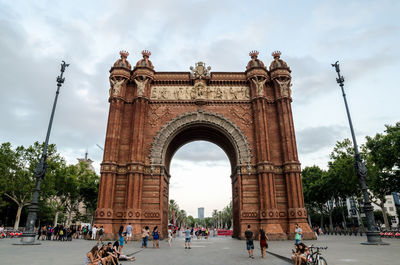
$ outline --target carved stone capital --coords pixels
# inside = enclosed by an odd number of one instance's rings
[[[273,209],[264,209],[260,211],[260,218],[263,219],[278,219],[280,217],[279,214],[279,210],[275,208]]]
[[[305,208],[289,208],[288,211],[288,218],[291,219],[307,218],[307,212]]]
[[[114,210],[111,208],[98,208],[97,210],[96,208],[95,214],[96,220],[103,219],[112,219],[114,214]]]

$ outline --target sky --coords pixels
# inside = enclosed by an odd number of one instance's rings
[[[151,59],[157,71],[186,71],[198,61],[204,61],[215,71],[244,71],[249,60],[248,52],[255,49],[260,52],[259,58],[268,66],[272,59],[271,52],[278,49],[292,70],[292,107],[300,161],[303,167],[317,164],[325,169],[335,142],[351,136],[340,90],[335,80],[336,74],[331,64],[338,60],[345,79],[345,87],[358,142],[363,144],[367,135],[372,136],[384,130],[384,125],[399,121],[399,106],[400,32],[400,1],[369,0],[351,1],[219,1],[215,0],[157,1],[8,1],[0,0],[0,142],[11,142],[13,146],[30,144],[44,139],[56,87],[56,78],[59,73],[61,60],[71,63],[65,73],[66,80],[61,90],[50,140],[69,163],[74,163],[88,151],[98,172],[103,153],[95,144],[104,145],[108,111],[109,69],[119,57],[119,50],[129,50],[128,60],[134,65],[141,57],[140,51],[147,48],[152,52]],[[178,205],[197,218],[197,207],[204,206],[206,217],[214,209],[222,209],[230,200],[231,195],[229,163],[223,151],[214,145],[202,142],[194,142],[179,149],[172,162],[170,198],[177,199]],[[185,192],[192,189],[200,192],[187,196]],[[204,182],[201,189],[195,183]]]

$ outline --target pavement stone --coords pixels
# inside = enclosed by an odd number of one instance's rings
[[[136,259],[134,262],[124,261],[121,264],[142,264],[147,265],[151,264],[162,265],[214,265],[226,264],[235,265],[250,264],[281,265],[287,265],[287,262],[271,255],[267,255],[267,259],[262,259],[259,248],[257,249],[258,242],[255,242],[255,259],[249,259],[245,245],[245,241],[228,238],[219,237],[199,240],[193,238],[192,245],[192,249],[184,249],[184,238],[177,238],[173,240],[172,247],[169,247],[166,241],[160,241],[160,249],[153,249],[151,240],[149,243],[149,248],[144,249],[140,248],[140,242],[131,242],[122,250],[126,254],[136,253],[134,255]],[[50,264],[63,265],[67,265],[83,264],[84,256],[96,242],[84,240],[74,240],[70,242],[39,241],[43,244],[35,246],[16,246],[11,244],[19,241],[19,239],[2,239],[0,242],[0,265],[14,264],[45,265]]]
[[[211,265],[230,264],[234,265],[251,264],[280,265],[287,265],[289,262],[267,253],[267,259],[262,260],[258,241],[255,242],[255,259],[249,259],[245,247],[245,241],[224,237],[211,238],[202,240],[192,239],[192,249],[184,249],[184,238],[178,238],[174,239],[170,248],[166,241],[160,241],[160,249],[153,249],[151,240],[147,249],[140,248],[140,242],[134,241],[125,246],[123,252],[127,254],[134,254],[136,260],[131,264],[182,265]],[[70,242],[39,241],[43,244],[36,246],[16,246],[11,244],[19,241],[19,239],[0,239],[0,265],[7,265],[27,264],[32,265],[67,265],[83,264],[84,256],[96,242],[85,240],[74,240]],[[400,239],[383,239],[391,245],[386,246],[374,246],[360,245],[367,238],[358,236],[322,236],[317,240],[305,241],[306,245],[328,246],[327,250],[322,253],[329,265],[376,264],[384,265],[388,264],[398,264],[400,257]],[[294,241],[269,241],[268,251],[289,259]],[[121,264],[128,264],[132,262],[125,261]]]
[[[309,246],[311,245],[324,247],[327,246],[327,250],[321,252],[323,257],[326,259],[329,265],[344,265],[361,264],[365,265],[380,264],[378,265],[400,264],[400,239],[383,239],[384,242],[390,243],[390,245],[363,245],[360,243],[366,241],[366,236],[345,236],[323,235],[316,240],[304,241],[305,244]],[[291,249],[294,249],[294,241],[270,241],[268,250],[283,257],[290,258],[291,254]]]

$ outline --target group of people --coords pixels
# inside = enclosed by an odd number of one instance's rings
[[[48,240],[68,241],[72,241],[73,238],[76,238],[77,232],[76,226],[72,225],[70,227],[66,227],[60,224],[55,226],[54,227],[49,225],[47,226],[45,225],[38,228],[37,235],[37,239]]]
[[[246,247],[250,258],[254,259],[254,240],[255,238],[253,233],[250,229],[251,227],[249,224],[246,229],[244,234],[246,239]],[[261,252],[261,256],[264,260],[266,257],[266,250],[268,247],[268,242],[267,244],[268,237],[263,229],[260,229],[259,234],[259,239]]]
[[[136,258],[124,255],[122,251],[122,247],[119,240],[116,240],[113,245],[110,241],[106,244],[100,245],[96,245],[87,253],[85,258],[84,265],[119,265],[121,260],[125,260],[134,261]]]

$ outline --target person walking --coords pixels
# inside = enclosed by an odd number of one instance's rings
[[[159,248],[159,233],[158,226],[155,226],[152,233],[153,241],[153,248]]]
[[[130,222],[126,228],[126,243],[131,240],[132,236],[133,227],[132,226]]]
[[[190,243],[191,239],[191,231],[188,226],[185,231],[185,249],[191,249]]]
[[[91,238],[92,240],[96,240],[97,229],[98,228],[94,225],[92,229],[92,234]]]
[[[145,226],[142,231],[142,246],[140,247],[145,248],[147,248],[147,243],[150,231],[149,232],[149,227],[147,226]]]
[[[104,230],[103,226],[100,226],[98,233],[99,234],[98,243],[100,243],[100,241],[103,245],[103,240]]]
[[[268,245],[266,241],[268,240],[268,238],[263,229],[260,229],[259,236],[260,246],[262,258],[265,259],[266,257],[266,250],[268,247]]]
[[[249,258],[255,259],[254,258],[254,246],[253,237],[253,233],[250,229],[251,227],[252,226],[248,225],[246,230],[245,231],[246,245],[247,251],[248,249]]]
[[[172,231],[170,227],[168,229],[168,243],[169,247],[171,247],[172,237]]]
[[[120,246],[119,247],[119,251],[121,251],[124,245],[124,237],[123,233],[124,227],[121,225],[119,230],[118,233],[119,242]]]
[[[297,222],[295,225],[295,244],[297,244],[297,245],[301,243],[302,241],[302,234],[303,234],[302,230],[299,226]]]

